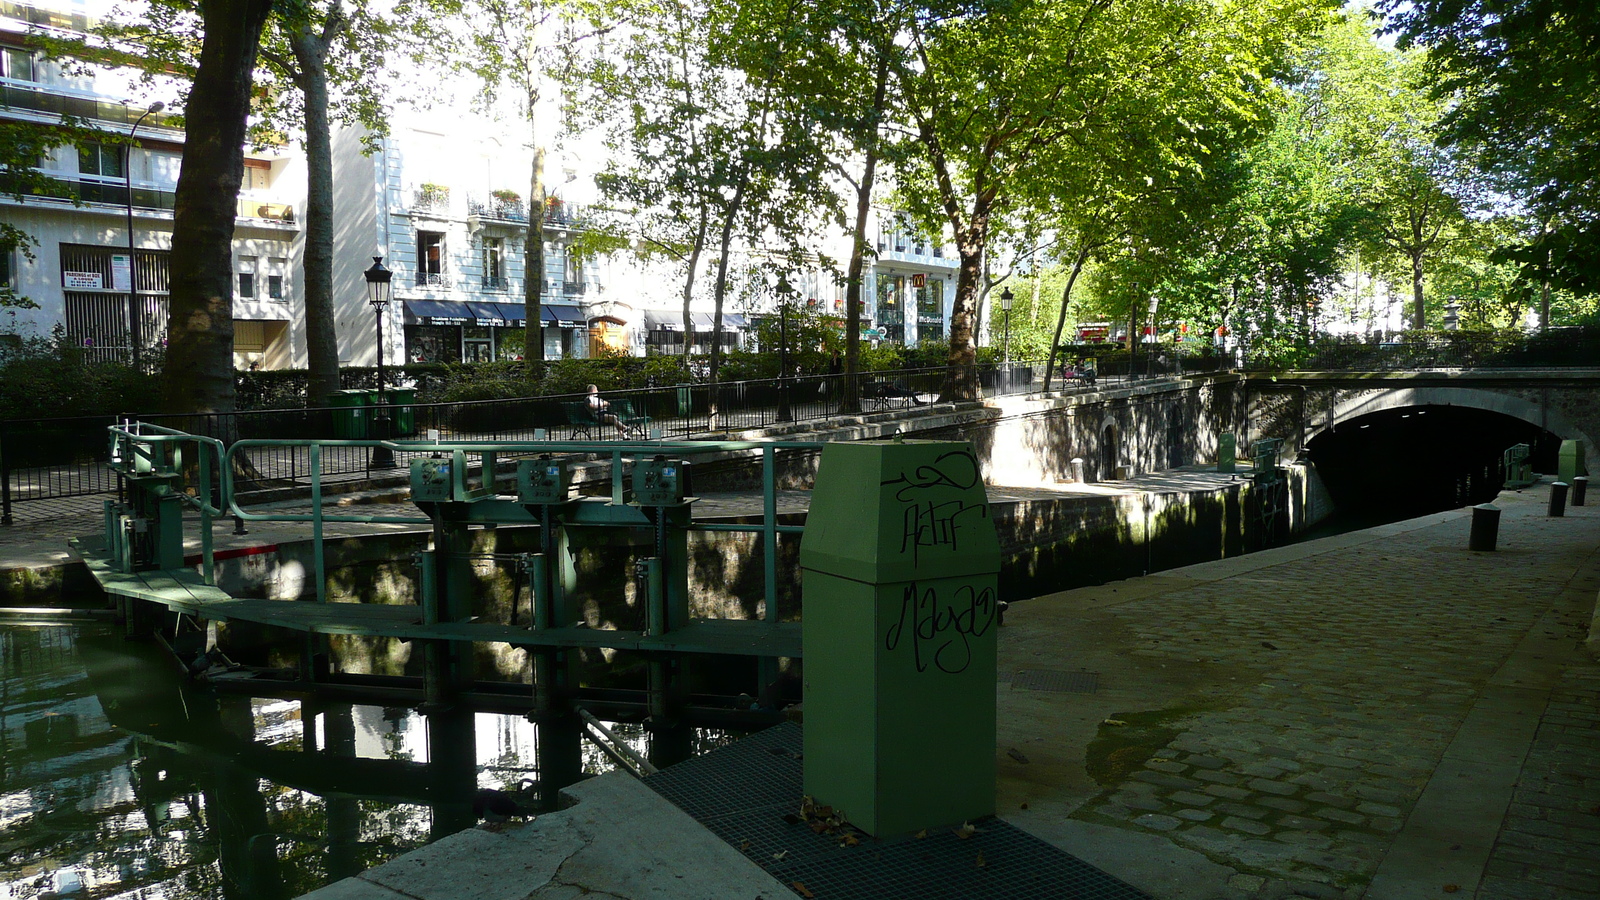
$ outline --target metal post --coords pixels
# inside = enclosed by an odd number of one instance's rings
[[[1571,505],[1575,507],[1580,507],[1585,505],[1586,492],[1588,476],[1578,476],[1573,479],[1571,498]]]
[[[1569,486],[1563,482],[1557,481],[1552,484],[1547,513],[1548,517],[1560,517],[1564,516],[1567,495]]]
[[[381,441],[388,441],[392,436],[391,428],[392,422],[387,410],[383,321],[390,297],[389,292],[392,273],[382,265],[382,257],[374,257],[374,265],[363,273],[368,286],[368,299],[375,312],[378,362],[378,403],[373,420],[373,437]],[[375,446],[368,462],[371,468],[393,469],[396,465],[392,450],[385,446]]]
[[[142,316],[138,301],[137,270],[135,252],[135,236],[133,224],[133,196],[131,156],[137,130],[147,117],[164,109],[164,103],[158,101],[150,106],[135,122],[130,131],[129,138],[124,154],[124,176],[126,183],[126,221],[129,256],[129,297],[128,302],[131,354],[131,359],[134,369],[142,372]]]
[[[1496,550],[1500,509],[1492,504],[1485,503],[1474,507],[1473,510],[1468,550],[1473,551],[1487,552]]]
[[[779,392],[776,422],[791,422],[793,419],[790,407],[789,374],[789,365],[787,349],[787,296],[780,298],[780,316],[779,379],[778,386]]]

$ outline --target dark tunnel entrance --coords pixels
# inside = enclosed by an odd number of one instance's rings
[[[1560,437],[1537,426],[1501,413],[1467,407],[1430,405],[1384,410],[1349,419],[1310,440],[1307,450],[1334,503],[1337,518],[1350,527],[1366,527],[1490,501],[1500,492],[1503,482],[1502,459],[1505,449],[1522,442],[1530,445],[1535,472],[1555,472]]]

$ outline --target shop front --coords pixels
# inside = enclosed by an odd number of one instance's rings
[[[413,300],[405,300],[405,334],[406,360],[415,363],[484,362],[524,358],[525,328],[525,308],[523,304],[468,301]],[[586,320],[576,307],[541,304],[546,359],[582,355],[587,346]]]

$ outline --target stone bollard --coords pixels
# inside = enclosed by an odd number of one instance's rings
[[[1076,483],[1084,483],[1084,460],[1080,457],[1074,457],[1070,463],[1072,480]]]
[[[1580,507],[1585,505],[1585,501],[1588,476],[1578,476],[1574,478],[1571,496],[1571,505],[1575,507]]]
[[[978,462],[965,442],[830,442],[823,451],[800,551],[804,580],[804,791],[818,803],[839,810],[853,825],[876,837],[898,836],[973,820],[995,811],[997,588],[1000,553]]]
[[[1484,552],[1494,551],[1497,545],[1498,527],[1501,512],[1499,508],[1488,503],[1475,506],[1473,510],[1468,550]]]
[[[1569,486],[1563,482],[1557,481],[1552,484],[1547,513],[1548,517],[1559,517],[1564,516],[1566,500]]]

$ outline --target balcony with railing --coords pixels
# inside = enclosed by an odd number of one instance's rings
[[[167,118],[159,113],[146,115],[148,108],[134,105],[90,92],[16,79],[0,78],[0,107],[19,112],[70,117],[119,125],[130,126],[145,116],[141,134],[153,128],[177,131],[165,124]]]
[[[0,195],[18,194],[38,200],[53,200],[68,204],[75,202],[112,205],[125,208],[129,202],[129,186],[125,181],[101,178],[93,175],[53,174],[21,182],[14,180],[0,180]],[[132,205],[138,209],[171,210],[175,208],[175,192],[159,185],[135,183],[132,188]]]
[[[520,198],[510,197],[492,197],[486,200],[478,198],[469,198],[468,203],[469,216],[481,219],[525,225],[528,221],[526,205]]]
[[[448,215],[450,207],[450,192],[448,187],[437,185],[427,184],[414,189],[410,212],[414,214],[424,214],[436,216],[443,216]]]
[[[418,287],[448,289],[453,285],[450,274],[446,272],[432,272],[420,271],[415,274],[415,283]]]
[[[296,221],[293,205],[268,201],[247,197],[242,197],[238,200],[237,217],[245,219],[258,220],[277,224],[294,225]]]

